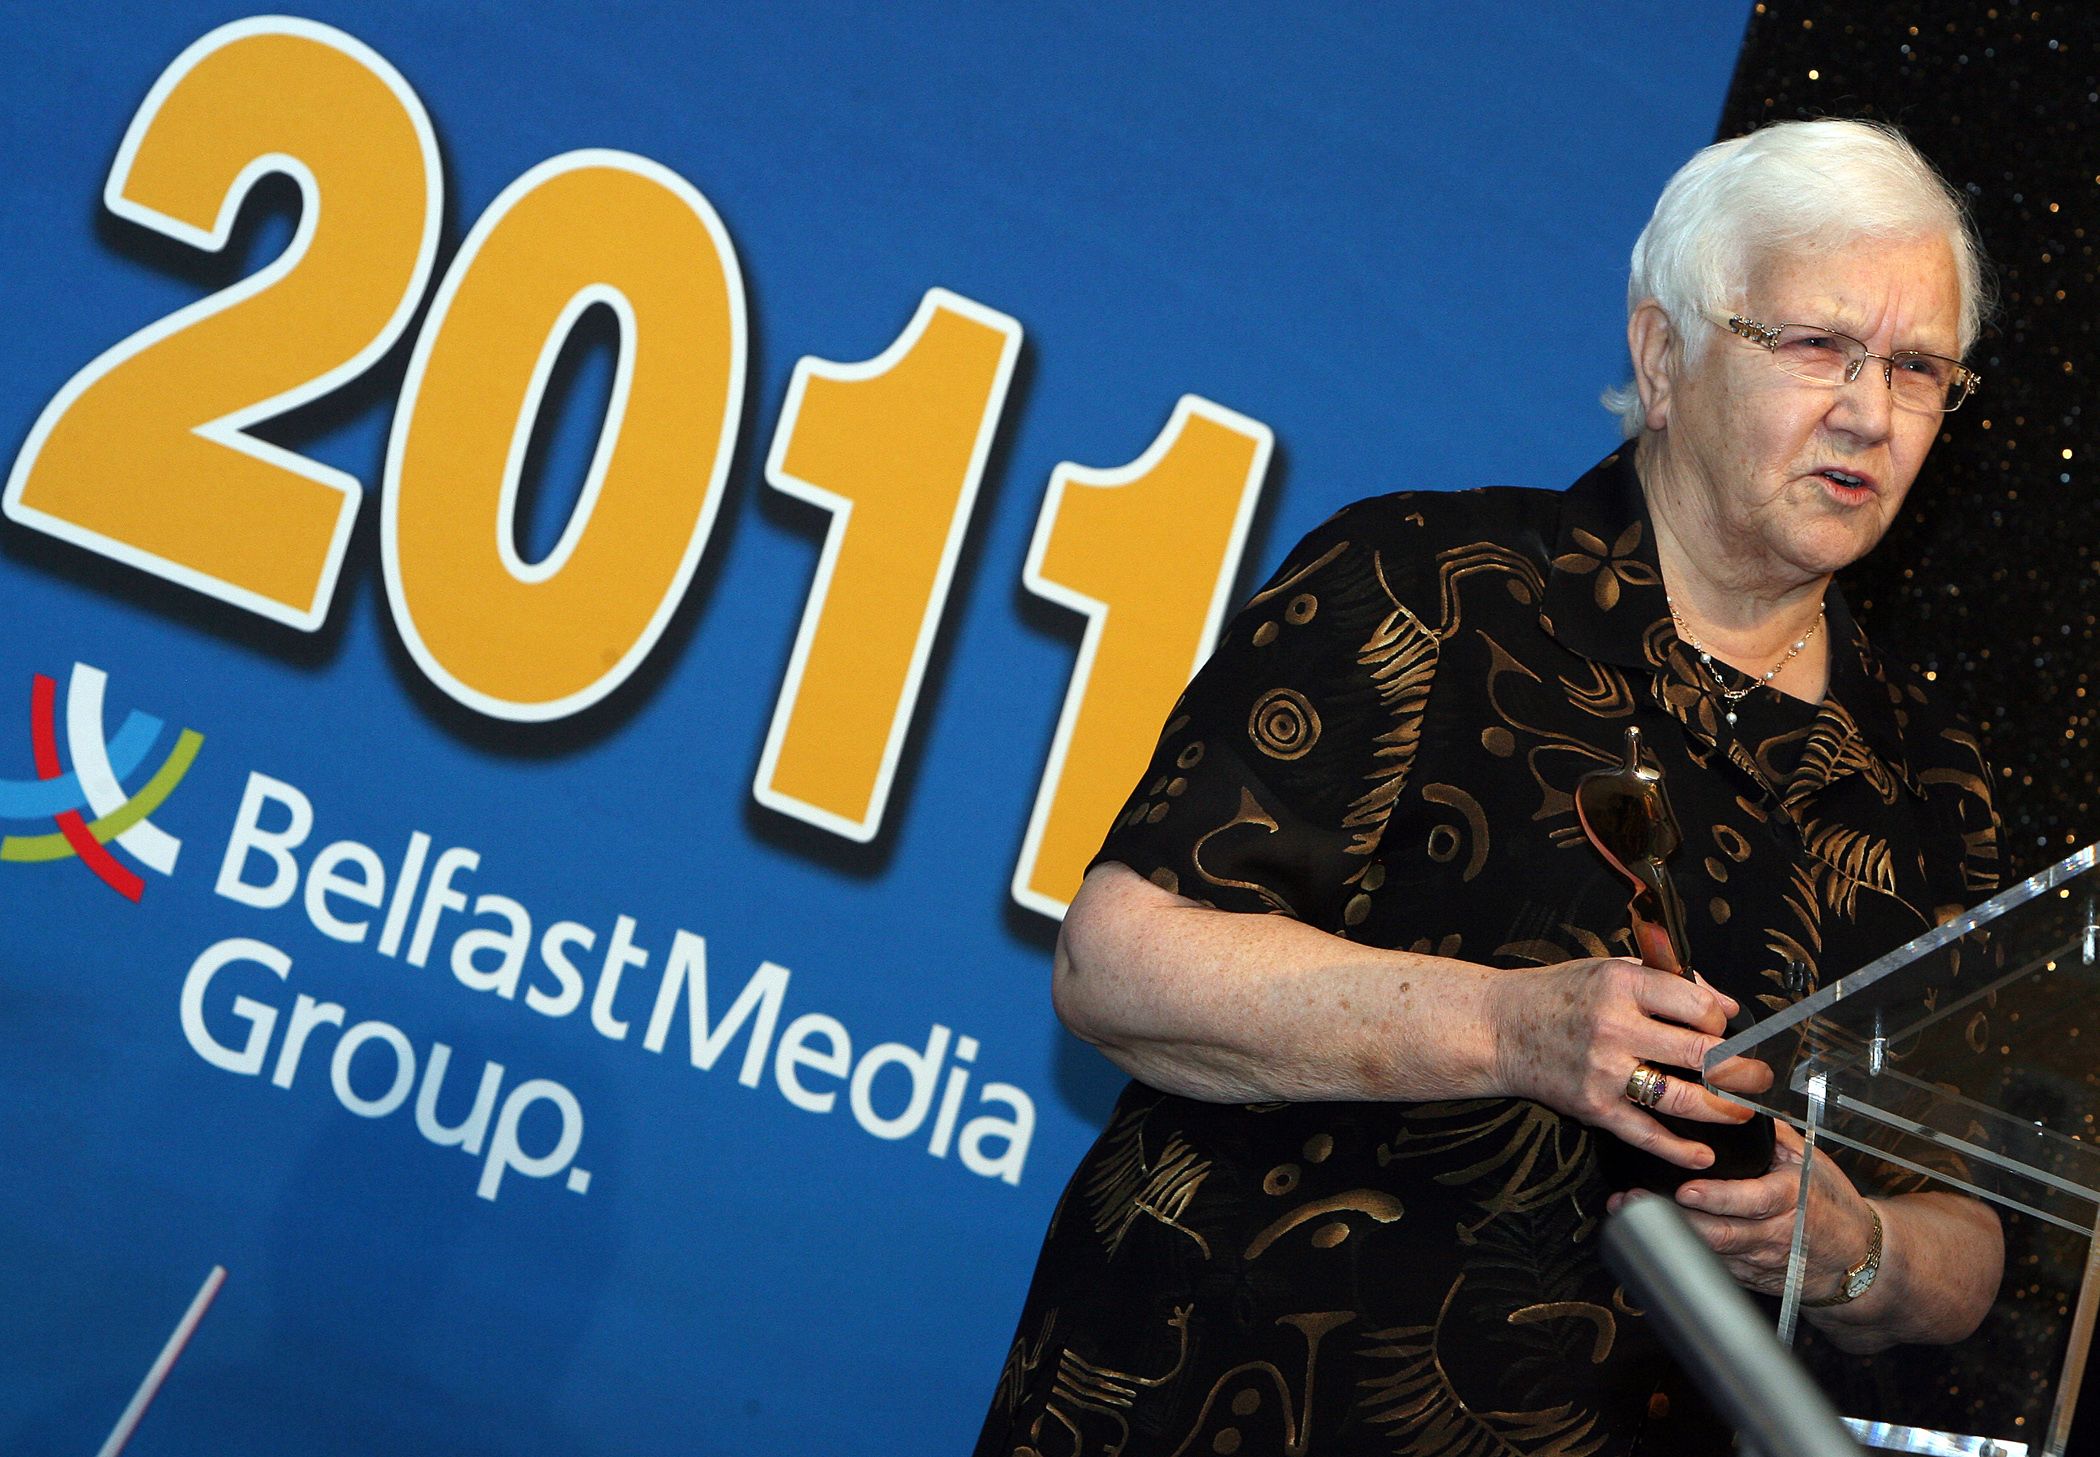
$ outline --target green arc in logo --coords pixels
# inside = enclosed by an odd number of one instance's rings
[[[98,843],[107,843],[152,814],[166,800],[188,772],[204,739],[196,730],[184,729],[159,769],[137,793],[111,813],[87,824],[88,831]],[[42,862],[66,858],[74,853],[62,833],[0,838],[0,862]]]

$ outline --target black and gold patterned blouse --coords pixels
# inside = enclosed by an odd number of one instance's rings
[[[1570,796],[1582,773],[1620,761],[1625,726],[1637,724],[1660,767],[1685,837],[1673,863],[1700,972],[1746,1006],[1777,1007],[1907,940],[1994,888],[1998,852],[1989,776],[1974,736],[1929,703],[1917,677],[1877,655],[1832,590],[1829,694],[1816,706],[1758,689],[1724,722],[1711,680],[1673,631],[1630,447],[1561,493],[1521,489],[1390,495],[1349,506],[1309,536],[1234,620],[1178,705],[1102,852],[1183,896],[1233,911],[1283,913],[1353,940],[1517,969],[1631,951],[1625,891],[1580,834]],[[1206,1105],[1133,1083],[1059,1202],[978,1451],[987,1454],[1567,1454],[1698,1450],[1708,1438],[1656,1396],[1669,1363],[1596,1251],[1604,1197],[1591,1130],[1536,1103],[1506,1098],[1415,1104]]]

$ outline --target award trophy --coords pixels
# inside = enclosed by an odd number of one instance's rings
[[[1578,819],[1587,839],[1634,891],[1629,904],[1632,934],[1643,963],[1691,979],[1693,975],[1681,898],[1664,864],[1683,839],[1664,792],[1660,772],[1641,763],[1643,743],[1638,727],[1626,727],[1624,764],[1588,773],[1578,782],[1574,797]],[[1600,1164],[1613,1188],[1639,1187],[1667,1193],[1695,1176],[1728,1179],[1757,1177],[1769,1171],[1775,1146],[1774,1120],[1762,1112],[1743,1124],[1710,1123],[1654,1113],[1673,1134],[1709,1146],[1716,1162],[1706,1170],[1685,1169],[1605,1135],[1600,1144]],[[1757,1022],[1746,1007],[1728,1022],[1727,1036],[1737,1038]],[[1699,1072],[1663,1066],[1665,1074],[1692,1082],[1703,1081]]]

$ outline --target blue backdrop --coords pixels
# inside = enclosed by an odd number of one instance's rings
[[[1045,996],[1052,923],[1008,890],[1080,641],[1082,619],[1023,590],[1022,565],[1053,468],[1132,462],[1190,392],[1269,425],[1276,440],[1238,590],[1335,505],[1383,489],[1567,482],[1617,438],[1595,395],[1621,376],[1624,258],[1663,179],[1712,134],[1748,5],[857,5],[791,4],[309,6],[398,70],[431,116],[444,173],[439,272],[499,191],[548,156],[598,146],[651,158],[705,194],[738,252],[750,324],[741,432],[699,570],[642,668],[600,705],[552,724],[509,724],[455,703],[422,674],[387,609],[378,526],[387,438],[414,327],[372,374],[257,433],[364,483],[337,590],[319,630],[301,633],[11,518],[0,537],[0,792],[35,801],[39,674],[60,759],[75,773],[98,669],[113,774],[133,796],[189,728],[203,743],[149,823],[181,845],[168,875],[111,846],[144,887],[134,904],[66,851],[0,863],[0,1449],[90,1453],[108,1437],[202,1288],[212,1296],[126,1450],[147,1453],[959,1452],[975,1435],[1046,1218],[1120,1079],[1056,1027]],[[895,340],[933,285],[1013,317],[1025,336],[881,832],[863,845],[759,806],[752,781],[823,539],[825,516],[766,487],[762,469],[796,359],[869,360]],[[217,260],[109,214],[101,191],[128,125],[165,67],[238,8],[134,3],[8,10],[0,431],[11,456],[73,374],[119,339],[266,264],[296,237],[297,194],[264,186]],[[503,923],[501,897],[531,921],[528,988],[559,998],[544,939],[562,921],[588,1005],[554,1016],[447,969],[462,933]],[[544,553],[575,503],[614,370],[603,348],[583,353],[520,536]],[[826,1019],[883,1068],[856,1116],[846,1075],[825,1074]],[[796,1106],[770,1056],[809,1015],[798,1086],[836,1094],[826,1113]],[[406,896],[390,955],[386,922],[405,878],[427,891],[450,850],[458,908]],[[711,1067],[685,1055],[703,941]],[[62,785],[0,830],[49,840]],[[599,969],[616,943],[636,947],[610,992]],[[486,1126],[458,1130],[493,1077]]]

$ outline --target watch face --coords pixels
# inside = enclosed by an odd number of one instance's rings
[[[1876,1270],[1872,1267],[1851,1273],[1846,1283],[1846,1294],[1848,1299],[1856,1298],[1865,1292],[1872,1283]]]

